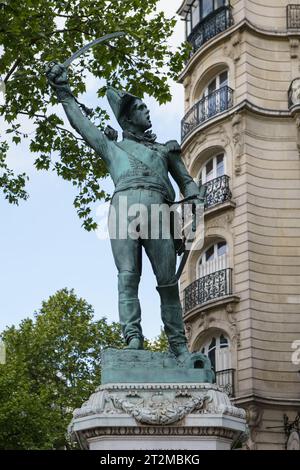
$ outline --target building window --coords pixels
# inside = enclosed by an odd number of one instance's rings
[[[189,7],[185,17],[186,25],[186,36],[188,41],[192,44],[194,51],[207,41],[219,33],[227,29],[233,23],[228,0],[194,0]]]
[[[230,178],[224,173],[226,172],[225,167],[226,161],[224,153],[219,153],[207,161],[201,171],[199,177],[199,186],[204,185],[206,189],[205,196],[205,210],[215,206],[223,203],[232,199],[232,194],[230,188],[229,182]]]
[[[200,124],[225,111],[226,111],[233,106],[233,90],[228,85],[228,70],[224,70],[213,78],[204,89],[200,100],[187,112],[182,121],[182,140],[196,127]]]
[[[219,335],[215,335],[208,340],[206,342],[202,347],[201,352],[207,356],[210,360],[213,368],[215,372],[224,370],[231,369],[231,359],[229,345],[229,340],[223,333]]]
[[[186,19],[187,30],[186,31],[188,37],[193,30],[197,27],[199,23],[205,19],[208,15],[221,8],[228,5],[228,0],[195,0],[192,4],[187,14]]]
[[[232,369],[232,365],[230,343],[228,337],[222,333],[220,333],[212,336],[203,344],[201,349],[201,353],[205,354],[210,360],[215,373],[216,378],[216,382],[218,386],[232,397],[234,396],[234,369]]]
[[[210,246],[202,255],[199,260],[198,267],[198,276],[202,277],[215,272],[228,268],[228,246],[225,240],[222,240]]]
[[[224,153],[220,153],[209,160],[205,165],[200,173],[199,179],[199,183],[201,184],[205,184],[214,179],[223,176],[225,173],[225,158]]]
[[[184,289],[184,312],[185,314],[198,306],[211,301],[218,301],[225,297],[232,295],[232,268],[229,267],[229,254],[228,245],[224,239],[217,240],[204,251],[200,257],[197,266],[196,280]]]
[[[295,30],[300,29],[300,5],[296,4],[289,4],[291,5],[287,5],[287,29],[293,29]]]
[[[208,118],[212,117],[219,112],[227,108],[225,103],[227,97],[228,75],[228,71],[224,71],[215,77],[208,85],[205,89],[202,95],[202,99],[205,105],[203,110]],[[224,100],[225,96],[225,102]]]

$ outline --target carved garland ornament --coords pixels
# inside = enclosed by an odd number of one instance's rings
[[[142,424],[159,425],[166,425],[175,423],[181,420],[188,414],[194,411],[199,410],[203,407],[205,400],[209,397],[206,395],[202,395],[198,397],[193,397],[184,403],[177,400],[172,402],[163,399],[163,397],[156,402],[153,400],[154,396],[152,397],[152,401],[146,406],[142,403],[132,403],[131,401],[113,396],[111,398],[115,407],[131,415],[138,422]]]

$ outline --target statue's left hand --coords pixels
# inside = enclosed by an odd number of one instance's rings
[[[204,205],[205,201],[205,198],[202,196],[199,195],[189,200],[190,205],[191,204],[195,204],[195,206]]]
[[[118,132],[110,126],[109,125],[105,128],[104,133],[109,139],[113,141],[117,141],[118,137]]]
[[[194,197],[191,201],[191,203],[194,203],[196,205],[204,205],[205,201],[206,190],[206,186],[203,185],[200,187],[199,194]]]

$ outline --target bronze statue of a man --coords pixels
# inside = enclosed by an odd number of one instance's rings
[[[150,210],[151,206],[175,200],[175,193],[168,175],[170,173],[178,185],[184,197],[191,197],[194,203],[203,205],[203,199],[200,195],[199,188],[188,173],[182,160],[180,146],[175,140],[162,144],[156,142],[156,136],[148,130],[152,127],[149,111],[141,99],[127,92],[108,87],[107,97],[111,107],[123,131],[123,141],[116,142],[114,132],[107,131],[102,132],[82,113],[69,87],[66,68],[60,64],[52,64],[48,67],[47,76],[49,81],[64,109],[71,125],[105,162],[115,185],[115,189],[110,205],[115,211],[122,223],[128,226],[131,221],[127,213],[122,212],[120,206],[121,197],[126,197],[128,205],[135,204],[142,204]],[[143,336],[141,326],[141,311],[138,296],[138,290],[141,273],[142,247],[150,260],[157,282],[157,288],[161,301],[161,316],[170,347],[180,363],[190,359],[184,328],[176,271],[176,252],[174,239],[170,230],[169,237],[145,238],[142,233],[136,238],[110,238],[114,258],[118,271],[119,315],[125,340],[129,349],[143,349]]]

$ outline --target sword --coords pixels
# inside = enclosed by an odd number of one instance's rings
[[[112,39],[126,35],[126,33],[122,31],[111,33],[110,33],[103,36],[92,41],[81,48],[77,51],[62,64],[65,68],[69,67],[72,62],[85,52],[96,45]],[[82,109],[84,113],[89,117],[92,113],[93,115],[93,109],[87,108],[84,104],[79,102],[76,97],[72,94],[73,97],[77,103]],[[53,64],[56,62],[52,62]]]
[[[190,250],[186,248],[186,240],[184,239],[181,247],[177,254],[182,256],[180,263],[175,276],[175,277],[178,282],[180,278],[183,271],[185,267],[190,254]],[[196,206],[193,203],[192,216],[192,222],[191,226],[192,230],[192,233],[195,233],[197,228],[196,222],[197,222]],[[204,199],[205,197],[206,190],[205,186],[202,186],[199,193],[199,197]],[[181,204],[187,201],[195,198],[195,196],[191,196],[193,197],[188,197],[180,201],[179,204]]]
[[[126,33],[122,31],[118,32],[116,32],[108,34],[104,36],[94,40],[82,47],[63,63],[64,67],[69,67],[72,62],[81,55],[89,49],[95,46],[96,45],[106,41],[109,40],[126,35]]]

